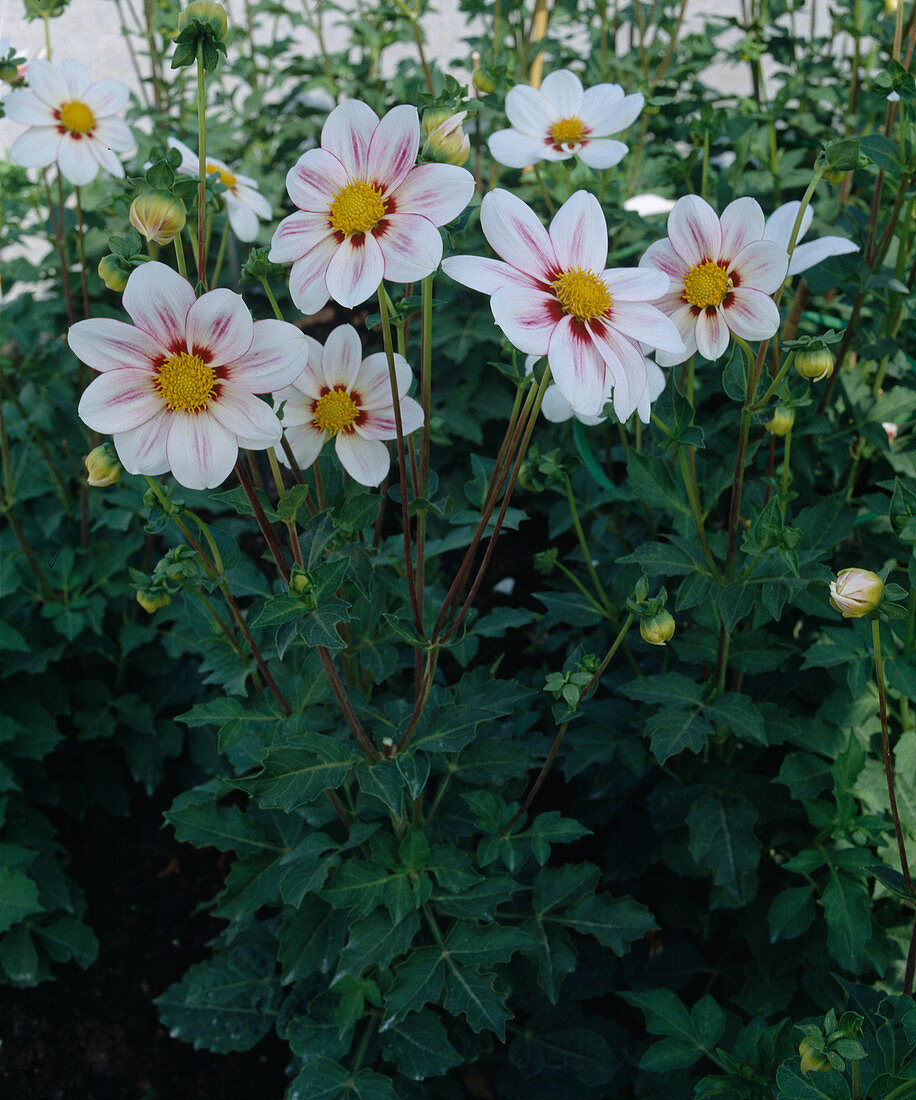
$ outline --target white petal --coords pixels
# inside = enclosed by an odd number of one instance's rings
[[[160,361],[168,355],[168,351],[145,331],[117,320],[108,318],[96,318],[78,322],[70,327],[67,336],[69,347],[80,360],[94,369],[102,372],[125,368],[142,368],[152,372]]]
[[[354,424],[354,431],[362,438],[368,440],[388,440],[395,439],[397,435],[397,428],[393,405],[389,404],[387,408],[378,408],[364,411],[360,421]],[[400,406],[403,436],[407,436],[421,427],[423,422],[423,412],[419,403],[409,396],[400,398]]]
[[[587,89],[584,94],[580,117],[589,130],[592,137],[603,137],[620,131],[629,127],[638,116],[644,107],[644,98],[641,94],[625,95],[622,86],[614,84],[599,84]]]
[[[78,414],[85,424],[92,429],[105,434],[133,429],[153,418],[163,409],[163,400],[154,390],[152,373],[138,369],[122,369],[105,372],[96,377],[83,393],[78,408]]]
[[[726,300],[728,304],[723,307],[724,319],[730,329],[745,340],[761,340],[771,338],[778,331],[780,320],[779,309],[768,295],[747,287],[737,288]]]
[[[84,141],[94,159],[101,168],[116,178],[123,178],[125,174],[123,166],[117,154],[109,146],[93,137],[85,137]]]
[[[491,154],[496,161],[508,167],[519,169],[535,164],[545,157],[546,146],[543,138],[530,136],[513,129],[503,129],[492,134],[488,139],[488,144]]]
[[[250,242],[255,240],[258,234],[259,226],[258,218],[250,207],[238,201],[227,191],[223,196],[228,221],[234,235],[241,242]]]
[[[658,351],[654,354],[659,366],[669,367],[685,361],[697,351],[696,338],[696,317],[691,306],[678,299],[672,303],[673,308],[667,314],[675,325],[685,346],[685,351],[681,354],[666,353]]]
[[[654,215],[670,213],[675,205],[675,201],[653,193],[643,193],[626,200],[623,205],[624,210],[637,213],[640,217],[649,217]],[[667,245],[667,241],[659,242]]]
[[[289,442],[298,465],[304,469],[312,465],[320,453],[329,434],[324,430],[317,429],[309,422],[283,429]],[[284,465],[289,466],[289,462],[281,446],[275,449],[278,458]]]
[[[721,253],[721,231],[718,218],[710,205],[698,196],[690,195],[680,198],[669,216],[667,226],[669,239],[674,250],[690,268],[710,260],[716,260]]]
[[[796,218],[801,205],[800,201],[796,200],[780,205],[766,221],[763,237],[769,240],[781,245],[787,251]],[[809,204],[805,210],[796,243],[801,240],[807,231],[813,219],[814,213],[813,207]]]
[[[118,154],[127,154],[136,151],[136,142],[128,125],[122,120],[118,118],[103,118],[98,120],[92,134],[93,139],[102,143]]]
[[[169,468],[166,446],[167,437],[171,422],[171,414],[163,408],[158,414],[145,423],[129,431],[113,434],[113,440],[119,459],[129,473],[153,476],[166,472]]]
[[[451,278],[465,286],[483,293],[490,295],[507,286],[516,286],[531,289],[540,289],[543,285],[525,273],[501,261],[475,256],[453,256],[442,260],[442,269]]]
[[[21,125],[45,127],[57,126],[52,107],[27,90],[10,91],[2,100],[5,115],[8,119]]]
[[[268,220],[272,218],[273,212],[271,205],[255,187],[241,182],[242,177],[237,177],[237,184],[233,194],[234,200],[252,210],[257,217],[262,220]]]
[[[172,353],[186,349],[185,336],[185,324],[188,312],[195,301],[194,290],[190,283],[169,267],[159,262],[150,262],[135,268],[129,277],[122,299],[124,307],[136,325],[150,335]]]
[[[597,273],[603,270],[607,260],[608,242],[606,220],[597,197],[585,191],[577,191],[557,212],[549,226],[549,236],[558,264],[562,269],[581,268]]]
[[[613,385],[613,400],[615,412],[622,422],[627,420],[638,407],[648,389],[647,360],[634,343],[621,336],[610,327],[606,327],[602,333],[595,330],[599,327],[593,325],[593,334],[598,352],[606,363]]]
[[[748,245],[735,256],[729,266],[729,274],[737,286],[750,287],[768,294],[775,292],[781,285],[786,276],[788,264],[788,255],[782,247],[770,241],[761,240]]]
[[[370,139],[379,122],[379,118],[373,109],[360,100],[346,100],[333,109],[327,117],[321,133],[321,146],[337,158],[350,176],[363,177],[367,174],[367,158]]]
[[[669,240],[667,238],[653,242],[639,260],[639,269],[654,267],[667,274],[673,282],[677,281],[683,284],[683,280],[690,266],[674,251]]]
[[[307,337],[294,325],[275,319],[254,321],[250,346],[240,359],[226,366],[226,375],[233,383],[243,387],[253,393],[264,393],[278,390],[296,382],[305,368],[308,360],[308,348]]]
[[[553,70],[541,81],[540,91],[555,110],[557,117],[562,118],[576,117],[580,116],[583,103],[583,87],[578,77],[568,69]]]
[[[668,292],[671,282],[667,274],[658,267],[648,267],[607,269],[601,275],[616,302],[645,302],[657,300]]]
[[[505,190],[498,189],[490,192],[484,197],[481,207],[481,224],[487,240],[498,255],[514,267],[544,282],[549,282],[557,276],[559,268],[548,233],[532,210],[516,196]]]
[[[747,245],[761,240],[764,235],[764,218],[760,205],[752,198],[744,197],[735,200],[727,205],[720,218],[720,226],[722,234],[721,256],[714,258],[728,263]]]
[[[167,137],[167,145],[171,148],[177,149],[181,155],[181,163],[178,170],[180,173],[198,176],[198,159],[195,153],[192,152],[189,147],[173,137]]]
[[[721,314],[721,310],[710,307],[701,311],[696,320],[695,334],[699,354],[711,362],[715,362],[724,354],[729,342],[729,330]]]
[[[684,349],[684,344],[674,323],[657,308],[645,302],[615,301],[611,308],[610,325],[623,335],[631,339],[671,354],[681,354]]]
[[[541,92],[527,85],[516,85],[506,94],[505,111],[512,128],[527,136],[536,138],[543,142],[547,139],[550,126],[561,117]]]
[[[29,168],[40,168],[49,166],[56,160],[61,142],[61,136],[55,127],[33,127],[21,134],[13,143],[9,151],[10,158],[15,164]]]
[[[102,118],[119,113],[126,108],[130,97],[130,91],[127,85],[123,82],[114,78],[105,78],[90,85],[83,94],[82,99],[97,118]]]
[[[569,402],[563,395],[556,384],[550,384],[545,392],[541,407],[541,412],[548,421],[556,423],[565,422],[573,416],[573,409]]]
[[[172,414],[166,448],[170,468],[177,481],[187,488],[196,489],[216,488],[230,475],[238,455],[238,442],[235,436],[220,424],[213,416],[206,413],[195,414],[182,412]]]
[[[612,139],[600,138],[585,140],[577,150],[577,155],[587,166],[597,170],[608,169],[618,164],[628,152],[628,147],[625,143]]]
[[[45,60],[35,58],[29,61],[28,76],[29,90],[41,100],[52,108],[56,108],[71,98],[71,93],[62,75],[53,64]]]
[[[426,217],[410,214],[396,214],[385,218],[373,235],[381,250],[384,258],[384,277],[390,281],[404,283],[420,281],[438,268],[442,254],[442,239],[438,230]]]
[[[240,386],[227,382],[220,382],[218,398],[209,409],[210,414],[248,449],[266,449],[279,442],[282,429],[279,421],[269,405]]]
[[[412,169],[398,187],[388,198],[389,214],[416,214],[425,216],[435,226],[442,226],[456,218],[471,200],[474,190],[474,179],[470,172],[459,166],[439,164],[426,164]]]
[[[67,180],[77,186],[82,186],[91,182],[97,176],[99,165],[91,150],[89,141],[80,136],[66,133],[62,135],[57,157],[57,161],[60,172]]]
[[[203,295],[193,303],[187,315],[186,326],[187,349],[193,353],[200,354],[214,368],[233,363],[243,357],[251,346],[253,335],[253,323],[251,315],[241,296],[225,288],[219,288]]]
[[[287,188],[290,198],[300,209],[327,212],[335,193],[347,184],[349,178],[342,164],[330,153],[321,149],[311,149],[304,153],[296,164],[288,173],[286,179]]]
[[[290,272],[289,283],[290,294],[295,305],[305,315],[317,314],[326,304],[330,296],[326,281],[328,266],[339,245],[335,236],[331,234],[294,263]]]
[[[273,263],[283,263],[294,261],[303,257],[312,249],[333,235],[327,212],[300,211],[282,219],[272,238],[268,259]]]
[[[548,352],[552,335],[561,317],[561,310],[555,297],[540,290],[530,290],[514,287],[509,287],[496,292],[491,299],[491,308],[496,322],[513,345],[524,353],[542,355]]]
[[[354,384],[359,373],[362,359],[362,346],[356,330],[352,325],[345,324],[337,327],[329,334],[324,347],[321,360],[321,369],[326,385],[332,388],[342,387],[349,391]]]
[[[827,236],[797,246],[791,257],[788,270],[788,275],[793,276],[807,270],[827,258],[859,251],[858,245],[847,239],[837,236]]]
[[[368,166],[368,178],[380,186],[385,194],[395,190],[399,186],[416,163],[420,136],[420,124],[416,108],[407,104],[402,104],[389,110],[376,127],[369,144],[367,160]]]
[[[358,483],[374,488],[383,481],[389,470],[390,460],[387,446],[379,441],[362,439],[357,433],[337,432],[335,446],[338,457],[346,472]]]
[[[67,86],[68,98],[76,98],[83,100],[91,85],[91,78],[85,67],[77,61],[70,59],[65,59],[58,64],[58,71]]]
[[[362,361],[358,375],[353,384],[352,392],[360,397],[358,403],[361,409],[371,411],[385,409],[390,410],[394,407],[386,352],[372,354]],[[395,352],[394,359],[396,382],[399,397],[403,398],[412,383],[412,372],[405,358]]]
[[[590,415],[598,415],[603,407],[606,375],[604,363],[596,348],[587,329],[569,316],[565,316],[556,326],[551,337],[548,353],[548,360],[554,380],[575,410]]]
[[[326,284],[331,297],[346,308],[354,308],[376,292],[384,276],[384,259],[381,249],[372,234],[368,233],[359,238],[355,236],[347,238],[339,244],[329,262],[326,275]]]

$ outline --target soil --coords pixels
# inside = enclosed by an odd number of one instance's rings
[[[61,821],[61,837],[72,853],[71,874],[84,890],[89,907],[85,918],[101,941],[98,959],[86,972],[74,965],[54,967],[56,979],[30,989],[0,989],[0,1097],[18,1100],[246,1100],[281,1098],[289,1081],[284,1072],[289,1056],[286,1046],[272,1034],[247,1053],[216,1055],[171,1038],[159,1020],[153,999],[208,954],[206,945],[224,924],[196,910],[215,896],[223,877],[219,852],[177,843],[170,829],[162,829],[162,816],[174,792],[158,793],[152,800],[137,788],[127,819],[91,813],[79,824]]]

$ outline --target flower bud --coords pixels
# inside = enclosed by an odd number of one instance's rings
[[[827,347],[802,349],[797,352],[794,362],[795,369],[801,377],[814,382],[819,382],[831,376],[834,369],[834,362],[833,355]]]
[[[467,115],[466,111],[453,114],[446,110],[431,110],[424,114],[422,123],[426,139],[422,152],[424,157],[437,162],[461,166],[465,164],[470,154],[470,140],[461,127]]]
[[[123,471],[123,467],[117,456],[114,446],[109,441],[94,448],[89,454],[84,457],[84,462],[87,472],[87,482],[90,487],[105,487],[118,481]]]
[[[640,624],[640,633],[643,640],[652,645],[665,645],[675,633],[675,621],[672,615],[663,608],[658,614],[649,619],[641,619]]]
[[[474,71],[472,77],[472,82],[477,91],[483,94],[488,94],[496,90],[498,82],[491,70],[484,66]]]
[[[798,1049],[801,1057],[801,1063],[800,1068],[803,1075],[813,1071],[822,1071],[830,1069],[830,1063],[825,1054],[817,1050],[806,1036],[800,1044]]]
[[[223,5],[212,0],[193,0],[178,16],[178,32],[182,31],[193,21],[203,24],[209,29],[217,40],[225,42],[228,34],[228,18],[226,9]]]
[[[175,37],[176,47],[171,64],[171,68],[190,67],[199,60],[203,69],[208,72],[214,71],[219,63],[220,55],[226,53],[226,42],[228,34],[228,22],[226,9],[214,0],[194,0],[180,13],[178,21],[178,31]]]
[[[160,608],[167,606],[171,602],[171,598],[168,592],[161,588],[154,589],[141,589],[136,592],[136,600],[144,610],[151,614]]]
[[[111,253],[101,259],[98,266],[98,275],[106,287],[110,290],[121,293],[125,289],[131,270],[120,257]]]
[[[897,423],[893,422],[882,422],[882,427],[887,435],[888,443],[891,444],[895,441],[899,433],[899,427]]]
[[[784,436],[790,431],[794,423],[795,417],[794,409],[779,404],[774,410],[774,414],[771,420],[765,424],[766,430],[775,436]]]
[[[871,571],[855,568],[846,568],[838,573],[836,581],[830,583],[830,604],[846,618],[861,618],[876,610],[882,600],[884,593],[884,583],[878,575]]]
[[[884,0],[883,6],[885,15],[891,16],[896,14],[898,7],[899,0]]]
[[[181,200],[163,191],[150,191],[135,197],[130,208],[130,220],[133,226],[149,241],[164,245],[171,243],[184,227],[186,222],[186,210]]]

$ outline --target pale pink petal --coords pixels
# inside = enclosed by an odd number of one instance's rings
[[[648,266],[636,268],[624,268],[608,269],[603,272],[602,276],[615,301],[638,302],[656,301],[668,292],[672,282],[666,273],[658,267]]]
[[[650,401],[655,401],[661,394],[664,390],[667,382],[667,378],[663,370],[655,363],[651,359],[646,359],[646,365],[648,381],[648,394]],[[648,418],[644,418],[644,422],[648,422]]]
[[[763,237],[780,245],[787,251],[791,238],[792,231],[801,205],[799,201],[795,200],[781,205],[766,220]],[[802,239],[809,228],[813,219],[814,211],[809,204],[805,210],[796,243]]]
[[[228,379],[253,393],[265,393],[275,391],[295,383],[305,369],[309,356],[309,349],[306,336],[294,325],[275,319],[254,321],[250,346],[239,359],[226,365],[225,370]]]
[[[387,353],[381,352],[370,355],[362,362],[358,376],[353,384],[353,393],[359,396],[358,405],[364,410],[391,409],[393,402],[387,358]],[[394,361],[397,388],[399,397],[403,398],[412,383],[412,372],[405,358],[395,352]]]
[[[591,87],[585,91],[580,114],[581,119],[590,131],[590,137],[604,137],[627,128],[633,123],[644,107],[644,97],[640,94],[625,95],[622,86],[614,84],[599,84]]]
[[[333,109],[327,117],[321,133],[321,146],[337,158],[351,177],[364,177],[367,172],[367,158],[370,139],[379,122],[378,116],[368,104],[358,100],[346,100]]]
[[[156,416],[130,431],[114,433],[113,440],[119,459],[129,473],[153,476],[166,472],[169,468],[166,446],[171,414],[163,408]]]
[[[227,191],[223,196],[228,222],[236,238],[241,242],[250,242],[255,240],[258,234],[259,224],[257,216],[250,207],[240,202]]]
[[[32,127],[17,137],[10,148],[9,153],[12,162],[23,167],[32,168],[46,167],[53,163],[57,158],[61,142],[61,136],[55,127]]]
[[[577,76],[568,69],[553,70],[541,81],[540,91],[554,109],[558,118],[579,117],[583,103],[583,86]]]
[[[625,143],[612,139],[601,138],[585,140],[578,148],[576,152],[582,162],[591,168],[598,170],[608,169],[618,164],[628,152],[629,147]]]
[[[283,219],[274,233],[271,243],[269,255],[270,262],[283,263],[294,261],[302,257],[333,234],[327,212],[300,211]]]
[[[548,283],[556,278],[560,270],[547,231],[530,208],[516,196],[505,190],[498,189],[488,193],[483,199],[481,207],[481,226],[490,245],[501,258],[521,271]]]
[[[406,103],[393,108],[381,119],[370,140],[367,159],[368,169],[367,178],[381,187],[384,194],[388,194],[399,186],[416,163],[420,136],[420,124],[416,108]]]
[[[355,481],[366,486],[375,487],[383,481],[389,470],[390,460],[387,446],[379,441],[362,439],[357,433],[338,432],[335,441],[336,452],[343,468]]]
[[[334,234],[329,234],[326,238],[295,262],[291,269],[289,279],[289,288],[292,299],[297,308],[305,315],[316,314],[325,306],[330,296],[326,281],[327,272],[330,261],[340,246]]]
[[[677,254],[691,267],[701,264],[709,260],[715,261],[721,253],[721,232],[718,218],[710,205],[697,195],[687,195],[678,200],[668,219],[667,226],[670,243]]]
[[[780,318],[779,309],[768,295],[746,286],[735,289],[726,299],[726,304],[722,308],[725,321],[730,329],[745,340],[763,340],[772,337],[779,328]]]
[[[386,408],[364,410],[360,420],[354,426],[354,430],[361,438],[369,440],[373,439],[388,440],[396,438],[397,432],[393,405]],[[403,435],[407,436],[421,427],[423,423],[423,412],[420,404],[408,395],[399,400]]]
[[[210,366],[214,368],[233,363],[243,357],[251,346],[253,337],[253,323],[251,315],[241,296],[225,288],[219,288],[205,294],[194,302],[187,315],[186,324],[187,349],[192,353],[201,355]]]
[[[165,264],[153,261],[134,269],[129,278],[122,298],[123,306],[136,325],[150,335],[171,353],[186,350],[185,335],[185,324],[188,312],[195,301],[194,290],[190,283]]]
[[[717,361],[724,353],[728,346],[729,340],[729,329],[722,316],[720,310],[710,307],[701,311],[696,319],[695,334],[699,354],[711,362]]]
[[[442,260],[442,270],[451,278],[463,285],[486,294],[491,294],[507,286],[516,286],[528,289],[538,289],[544,287],[536,279],[504,262],[476,256],[453,256]]]
[[[491,308],[497,324],[517,349],[527,354],[543,355],[548,351],[553,333],[562,316],[561,308],[555,296],[539,290],[530,290],[514,287],[508,287],[496,292],[491,299]]]
[[[58,64],[57,69],[67,88],[69,98],[75,98],[85,101],[85,97],[91,85],[91,78],[86,68],[77,61],[70,59],[65,59]],[[30,68],[29,75],[30,83],[32,83]]]
[[[548,353],[548,360],[554,380],[575,410],[591,415],[599,415],[604,402],[605,380],[605,365],[586,327],[569,316],[564,316],[552,333]]]
[[[248,449],[267,449],[279,441],[281,434],[281,425],[270,405],[240,386],[225,381],[220,383],[218,399],[214,402],[208,411],[219,423],[236,437],[240,445]]]
[[[654,355],[659,366],[669,367],[685,361],[697,351],[696,337],[696,316],[692,307],[678,298],[673,304],[668,315],[677,328],[685,347],[685,351],[681,354],[671,354],[658,351]],[[657,304],[661,307],[665,305],[664,301]]]
[[[321,149],[310,149],[301,156],[298,161],[288,173],[286,179],[287,188],[290,198],[300,209],[316,211],[328,211],[334,194],[346,185],[349,178],[342,164],[330,153]]]
[[[560,208],[549,226],[549,236],[559,266],[563,269],[580,268],[597,273],[603,270],[607,261],[608,241],[606,221],[598,199],[586,191],[577,191]]]
[[[658,308],[645,302],[615,300],[611,308],[610,325],[626,337],[671,354],[681,354],[684,349],[684,344],[674,323]]]
[[[178,482],[187,488],[200,489],[214,488],[222,484],[231,473],[238,455],[238,440],[209,413],[194,414],[183,412],[174,412],[171,417],[171,423],[166,446],[170,469]]]
[[[36,58],[30,60],[28,72],[29,90],[42,101],[52,108],[56,108],[71,98],[71,93],[64,78],[55,66],[46,60]]]
[[[309,397],[304,394],[295,386],[290,386],[271,394],[274,409],[281,418],[284,429],[296,427],[305,424],[311,424],[314,419],[314,408],[317,395]]]
[[[438,269],[442,254],[442,239],[438,230],[426,217],[412,214],[395,214],[387,217],[372,234],[381,250],[384,260],[384,277],[390,281],[400,283],[417,282]]]
[[[333,388],[342,387],[349,391],[354,384],[359,373],[362,357],[362,346],[356,330],[352,325],[345,324],[337,327],[329,334],[324,347],[321,360],[321,371],[327,386]]]
[[[104,78],[89,86],[82,95],[82,100],[93,112],[97,119],[119,113],[126,108],[130,98],[130,91],[127,85],[123,82],[114,78]]]
[[[526,136],[538,138],[542,143],[547,137],[550,126],[560,117],[542,93],[527,85],[515,85],[507,94],[505,104],[506,114],[512,127]]]
[[[61,137],[57,158],[58,167],[61,173],[68,181],[77,186],[82,186],[91,182],[97,176],[99,165],[90,148],[91,142],[81,136],[65,133]]]
[[[682,282],[690,266],[675,252],[667,238],[657,241],[650,245],[639,260],[639,268],[655,267],[667,274],[673,282],[676,280]]]
[[[94,369],[102,372],[126,368],[143,368],[152,372],[161,360],[168,356],[168,351],[156,340],[143,330],[115,319],[105,318],[96,318],[78,322],[70,327],[67,336],[69,347],[80,360]]]
[[[325,278],[329,294],[335,301],[348,308],[357,306],[376,292],[384,276],[384,257],[378,244],[371,233],[347,238],[340,243],[329,262]]]
[[[3,99],[3,107],[6,118],[21,125],[46,127],[55,126],[56,122],[52,109],[49,105],[27,90],[10,91]]]
[[[136,148],[136,142],[128,125],[122,120],[118,118],[103,118],[98,120],[92,134],[93,140],[102,143],[116,153],[125,154],[134,152]]]
[[[118,156],[110,147],[94,138],[85,137],[83,140],[95,160],[102,169],[117,178],[123,178],[125,174],[123,166]]]
[[[748,245],[735,256],[729,265],[728,272],[737,286],[758,290],[768,294],[775,292],[781,285],[786,276],[788,265],[788,257],[784,248],[770,241],[761,240]]]
[[[139,369],[121,369],[106,372],[95,378],[83,393],[78,408],[78,414],[85,424],[93,430],[105,434],[133,429],[156,416],[163,409],[163,401],[154,389],[152,373]]]
[[[520,169],[536,163],[545,158],[546,148],[543,138],[530,136],[513,129],[503,129],[492,134],[488,139],[489,152],[497,162],[511,168]]]
[[[474,179],[470,172],[460,166],[440,164],[425,164],[411,170],[398,188],[388,196],[390,214],[404,213],[424,215],[436,226],[442,226],[456,218],[471,200],[474,190]]]
[[[850,240],[837,236],[826,236],[813,241],[797,246],[793,253],[789,264],[788,275],[793,276],[807,270],[811,267],[830,257],[848,254],[859,250],[858,246]]]
[[[720,218],[722,241],[720,256],[714,258],[729,263],[746,245],[763,239],[765,222],[761,208],[754,198],[744,197],[735,200],[727,205]]]
[[[547,420],[554,423],[562,423],[572,418],[573,410],[571,405],[561,392],[556,384],[550,384],[545,392],[541,407],[541,411]],[[601,422],[599,418],[593,417],[594,422]]]
[[[284,430],[298,465],[303,469],[310,467],[320,453],[328,435],[326,430],[315,428],[313,424],[309,422],[291,426]],[[274,449],[279,459],[284,465],[289,466],[289,462],[281,446]]]

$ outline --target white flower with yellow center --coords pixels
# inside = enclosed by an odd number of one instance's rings
[[[607,226],[598,199],[583,191],[576,192],[558,211],[547,231],[530,208],[508,191],[496,190],[483,197],[480,222],[489,244],[505,262],[470,256],[451,257],[442,262],[446,273],[464,285],[491,295],[491,308],[497,324],[516,348],[528,354],[546,355],[557,387],[578,415],[598,416],[611,390],[616,415],[623,422],[636,410],[646,423],[649,418],[649,381],[645,357],[638,343],[676,355],[684,348],[674,324],[651,303],[668,290],[668,278],[662,272],[629,268],[605,269],[608,247]]]
[[[674,355],[665,350],[655,356],[660,365],[669,366],[684,361],[697,351],[710,362],[719,359],[727,349],[731,332],[744,339],[757,341],[773,337],[779,326],[779,310],[770,296],[780,287],[786,276],[788,261],[787,248],[764,238],[765,223],[761,208],[753,198],[739,198],[728,205],[719,219],[710,205],[696,195],[679,198],[667,221],[668,237],[650,245],[639,261],[639,269],[664,272],[671,280],[670,292],[656,304],[672,318],[683,340],[686,350]]]
[[[256,181],[250,177],[233,172],[223,161],[207,156],[206,176],[216,173],[227,190],[221,195],[230,227],[239,241],[248,242],[256,239],[259,227],[259,220],[269,220],[272,216],[271,206],[258,190]],[[177,171],[181,174],[199,178],[199,158],[185,144],[170,136],[167,144],[178,151],[182,159]]]
[[[307,150],[287,175],[287,191],[300,211],[282,220],[274,235],[268,259],[277,263],[293,262],[289,286],[293,301],[304,314],[316,314],[331,298],[347,307],[354,307],[374,293],[384,279],[400,283],[417,282],[438,268],[443,249],[438,227],[454,219],[470,201],[474,188],[473,175],[452,163],[415,166],[420,140],[420,123],[416,108],[404,104],[391,109],[381,120],[366,103],[350,99],[330,112],[321,133],[321,148]]]
[[[542,160],[560,161],[576,155],[590,168],[605,169],[618,164],[629,149],[624,143],[607,137],[630,126],[643,108],[645,98],[640,94],[626,95],[621,85],[607,83],[595,85],[585,91],[577,76],[569,70],[558,70],[549,74],[537,90],[525,84],[514,86],[507,95],[505,109],[512,128],[498,131],[488,139],[490,151],[498,162],[509,167],[522,168]]]
[[[389,471],[390,459],[388,448],[383,441],[396,438],[396,423],[386,353],[375,353],[363,359],[359,336],[351,325],[340,325],[331,332],[324,347],[311,337],[306,337],[309,347],[308,366],[292,385],[273,394],[275,406],[282,409],[283,428],[300,467],[308,467],[315,461],[326,441],[333,437],[337,455],[348,474],[357,482],[372,487],[380,484]],[[394,357],[403,433],[405,437],[423,424],[422,407],[407,394],[412,378],[410,367],[402,356],[395,353]],[[289,463],[282,450],[277,448],[276,454],[285,465]]]
[[[154,475],[170,470],[181,484],[192,489],[212,488],[222,483],[232,470],[240,447],[265,450],[281,440],[281,426],[270,405],[254,396],[291,384],[305,367],[308,349],[305,336],[293,325],[277,320],[253,320],[240,295],[218,288],[196,299],[191,285],[163,263],[149,262],[131,272],[122,301],[135,325],[104,317],[82,321],[70,327],[68,341],[73,354],[101,374],[85,390],[78,408],[80,418],[93,430],[112,435],[121,462],[130,473]]]
[[[10,92],[2,101],[7,118],[29,128],[14,141],[9,150],[11,161],[24,167],[43,168],[56,162],[62,175],[75,185],[86,185],[94,179],[100,167],[117,178],[125,175],[119,156],[135,151],[136,144],[126,122],[114,116],[126,107],[130,93],[126,84],[110,77],[93,83],[86,69],[74,60],[64,60],[57,67],[46,60],[32,59],[28,69],[29,89]]]

